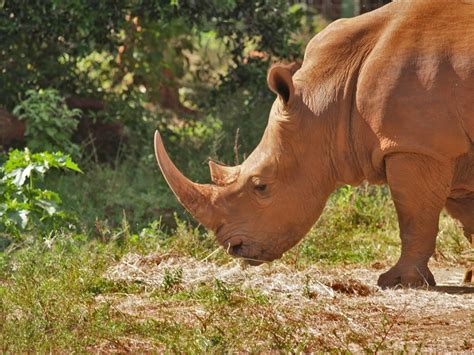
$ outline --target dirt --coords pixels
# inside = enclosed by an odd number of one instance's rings
[[[178,268],[182,270],[181,288],[192,288],[218,279],[229,285],[237,286],[243,289],[257,289],[272,300],[277,313],[281,311],[281,317],[299,321],[316,336],[337,345],[339,340],[343,350],[352,351],[406,350],[411,351],[474,353],[474,286],[462,285],[464,269],[457,267],[430,266],[438,283],[438,287],[422,289],[409,289],[381,290],[375,285],[381,267],[334,267],[312,266],[299,270],[279,262],[261,266],[244,268],[237,260],[224,266],[187,257],[150,255],[146,257],[130,254],[107,272],[107,277],[115,280],[140,282],[153,287],[161,287],[165,273]],[[167,311],[157,310],[155,302],[143,295],[123,295],[113,303],[121,313],[144,317],[169,317],[184,322],[190,321],[185,317],[191,312],[188,304],[170,303]],[[365,349],[363,341],[352,341],[353,337],[373,339],[373,343]],[[207,312],[198,305],[192,305],[195,314]],[[315,352],[319,349],[307,349]],[[312,317],[307,317],[309,311]]]

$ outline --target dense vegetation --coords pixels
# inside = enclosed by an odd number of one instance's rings
[[[99,8],[88,11],[89,1],[51,1],[40,2],[3,1],[0,11],[1,59],[0,95],[2,106],[26,123],[26,131],[18,147],[26,146],[33,152],[58,150],[71,155],[85,171],[85,176],[54,176],[44,183],[56,186],[68,207],[80,216],[81,227],[92,227],[96,218],[117,226],[124,212],[132,225],[142,227],[177,206],[156,169],[152,153],[152,136],[155,129],[160,129],[178,166],[191,177],[203,181],[210,178],[205,163],[209,157],[228,163],[243,159],[254,148],[262,133],[273,96],[266,86],[266,72],[272,61],[301,59],[306,33],[316,30],[311,20],[304,28],[304,10],[299,6],[288,7],[287,1],[216,1],[206,8],[193,1],[120,1],[113,4],[98,4]]]
[[[191,290],[180,289],[182,275],[179,268],[167,270],[162,284],[152,287],[133,281],[115,281],[104,276],[107,269],[129,253],[172,255],[223,264],[231,262],[210,235],[187,219],[160,174],[153,157],[152,140],[154,130],[159,128],[177,165],[190,177],[201,182],[210,179],[206,163],[209,157],[230,164],[244,160],[260,139],[274,95],[266,87],[266,74],[271,62],[300,60],[308,38],[324,26],[324,20],[301,5],[289,6],[287,1],[215,0],[202,7],[199,1],[176,0],[93,2],[80,0],[13,1],[0,1],[0,106],[15,117],[14,125],[25,125],[25,132],[11,141],[0,132],[0,143],[4,144],[0,159],[0,352],[50,351],[127,350],[141,348],[140,343],[129,344],[128,338],[144,342],[144,349],[181,351],[238,350],[255,349],[305,350],[304,345],[291,336],[298,324],[283,324],[273,317],[268,296],[224,284],[217,279]],[[344,187],[332,197],[321,220],[303,242],[284,257],[284,263],[295,271],[317,262],[322,265],[371,264],[380,259],[384,265],[395,258],[398,244],[396,219],[386,187],[363,188]],[[232,319],[202,319],[199,328],[174,319],[127,318],[107,298],[122,294],[137,295],[148,294],[164,309],[170,304],[197,305],[214,314],[229,314],[242,308],[257,310]],[[465,243],[453,224],[444,218],[447,233],[441,237],[440,251],[445,259],[456,261]],[[254,331],[255,338],[248,344],[238,336],[248,316],[247,335]],[[263,324],[255,317],[260,311],[269,317]],[[230,324],[224,333],[219,327],[222,322]],[[0,129],[5,119],[0,111]]]

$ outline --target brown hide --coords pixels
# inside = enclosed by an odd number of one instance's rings
[[[402,1],[393,6],[403,15],[393,18],[381,30],[378,40],[361,69],[357,94],[357,106],[364,118],[381,141],[381,149],[385,154],[393,152],[414,152],[431,156],[438,159],[455,158],[469,151],[474,134],[473,100],[474,96],[474,2],[460,1],[418,1],[414,2]]]
[[[307,46],[302,66],[295,74],[285,66],[275,66],[269,71],[268,85],[278,96],[271,110],[268,124],[261,142],[249,158],[236,169],[223,168],[211,163],[211,171],[216,187],[212,198],[202,204],[217,211],[212,224],[218,240],[230,253],[255,263],[277,258],[300,240],[320,215],[327,198],[336,187],[346,183],[356,185],[365,180],[374,183],[388,183],[398,215],[402,245],[400,258],[396,265],[380,276],[378,284],[384,288],[400,284],[413,286],[434,285],[435,281],[426,263],[434,252],[440,212],[444,208],[460,221],[468,237],[474,230],[474,82],[474,0],[398,0],[377,10],[352,19],[338,20],[313,38]]]

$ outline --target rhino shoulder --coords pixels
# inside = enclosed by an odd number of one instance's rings
[[[474,15],[474,6],[458,1],[456,7],[448,6],[444,1],[421,1],[414,5],[406,8],[388,22],[360,69],[356,92],[356,106],[358,111],[380,140],[381,150],[386,154],[393,152],[411,152],[429,155],[441,159],[456,157],[469,151],[474,134],[474,121],[472,114],[472,98],[474,91],[474,26],[472,22]],[[399,3],[406,5],[405,1]]]
[[[322,60],[327,58],[333,65],[339,61],[342,63],[352,57],[362,53],[374,43],[387,18],[388,14],[386,9],[381,8],[372,12],[353,18],[345,18],[339,19],[333,22],[311,39],[306,48],[304,58],[304,63],[308,66],[314,65]]]

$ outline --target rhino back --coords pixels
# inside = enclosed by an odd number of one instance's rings
[[[398,1],[387,7],[390,15],[374,46],[361,67],[357,85],[356,103],[359,113],[377,136],[383,154],[395,152],[416,152],[443,159],[456,157],[470,150],[474,136],[474,1],[460,0],[455,3],[435,0],[420,0],[415,2],[407,1]]]

